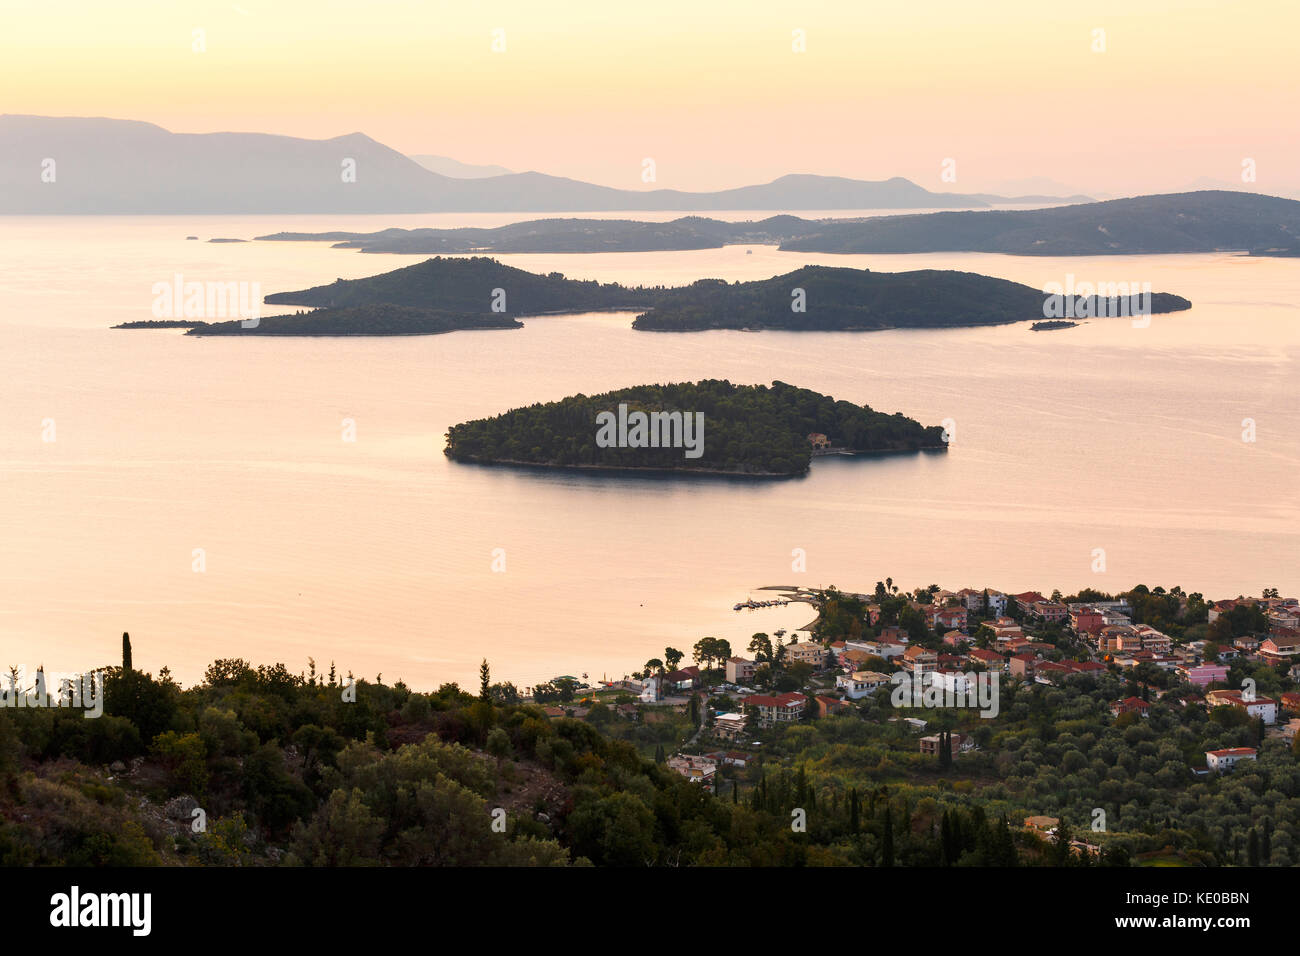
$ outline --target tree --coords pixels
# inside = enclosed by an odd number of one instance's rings
[[[1068,866],[1071,862],[1071,850],[1072,832],[1069,825],[1062,819],[1056,828],[1054,845],[1049,856],[1055,866]]]
[[[509,734],[502,727],[495,727],[489,732],[486,743],[486,751],[496,759],[499,772],[505,759],[511,754],[512,750]]]
[[[672,647],[665,647],[664,658],[668,667],[671,670],[677,670],[680,663],[684,656],[683,652]]]
[[[480,700],[487,701],[491,700],[490,683],[490,675],[488,662],[484,658],[480,667]]]
[[[755,655],[755,660],[760,662],[765,661],[771,661],[773,656],[773,646],[771,640],[767,634],[760,632],[753,635],[749,643],[748,648],[749,652]]]
[[[123,631],[122,640],[122,669],[128,671],[132,669],[132,651],[129,633]]]

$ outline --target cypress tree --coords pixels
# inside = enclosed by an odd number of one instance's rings
[[[487,702],[490,698],[490,675],[488,661],[484,658],[480,667],[480,699]]]
[[[122,669],[128,671],[132,669],[132,652],[129,633],[124,632],[122,636]]]

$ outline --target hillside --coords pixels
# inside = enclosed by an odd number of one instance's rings
[[[298,291],[277,293],[265,297],[266,303],[338,308],[387,304],[455,312],[493,312],[494,303],[501,303],[500,313],[511,315],[643,308],[655,301],[655,291],[589,281],[570,280],[558,273],[540,275],[506,265],[488,258],[436,258],[375,276],[354,280],[337,280],[332,284]]]
[[[1300,201],[1241,192],[1206,191],[1141,197],[1032,210],[941,212],[830,223],[815,234],[782,242],[782,250],[810,252],[894,254],[932,252],[984,252],[1048,256],[1188,253],[1295,246],[1300,240]]]

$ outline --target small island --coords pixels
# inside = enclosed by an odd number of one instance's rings
[[[1046,320],[1034,322],[1030,328],[1031,331],[1054,330],[1076,327],[1079,323],[1068,320]]]
[[[123,323],[113,327],[121,329],[187,328],[187,335],[208,336],[225,335],[298,336],[384,336],[440,334],[457,331],[512,329],[522,328],[523,324],[510,316],[490,313],[464,313],[380,304],[371,306],[332,309],[323,308],[305,312],[259,318],[254,326],[237,319],[215,322],[188,320],[154,320]]]
[[[859,455],[946,449],[941,426],[926,426],[897,412],[891,415],[777,381],[770,385],[736,385],[724,380],[706,380],[694,383],[636,386],[592,396],[578,395],[452,426],[446,435],[445,455],[458,462],[599,470],[689,473],[769,478],[807,475],[814,455]]]

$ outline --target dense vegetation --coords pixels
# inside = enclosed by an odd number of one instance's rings
[[[265,297],[268,303],[308,305],[332,310],[373,309],[387,305],[461,313],[504,315],[635,309],[641,311],[632,326],[640,330],[685,331],[704,329],[872,330],[901,327],[929,328],[1006,323],[1044,317],[1044,293],[1019,283],[970,273],[930,270],[899,273],[812,266],[766,280],[730,283],[706,279],[685,287],[628,288],[614,283],[570,280],[559,273],[541,275],[510,267],[489,258],[436,257],[421,263],[372,277]],[[1191,307],[1187,300],[1159,292],[1152,296],[1152,310],[1159,313]],[[1095,296],[1087,314],[1098,314]],[[1085,314],[1081,304],[1073,314]]]
[[[335,308],[368,307],[383,304],[469,313],[493,313],[495,303],[500,302],[498,313],[514,315],[644,308],[654,302],[655,290],[567,279],[561,273],[535,274],[483,257],[457,258],[437,257],[383,274],[355,280],[339,279],[333,284],[295,292],[276,293],[265,297],[266,303]],[[504,289],[504,302],[495,292]]]
[[[1204,191],[1130,198],[1034,210],[941,212],[828,223],[816,234],[783,242],[783,250],[841,253],[907,253],[962,251],[1051,256],[1209,252],[1222,249],[1239,250],[1293,246],[1300,240],[1300,201],[1229,191]]]
[[[846,268],[808,266],[790,273],[761,281],[729,284],[721,280],[701,280],[688,287],[671,291],[654,309],[634,319],[634,328],[655,331],[687,331],[703,329],[864,330],[895,328],[930,328],[1010,323],[1044,316],[1044,292],[1007,280],[956,271],[922,270],[899,273],[882,273]],[[1185,299],[1165,294],[1152,295],[1152,311],[1161,312],[1191,307]]]
[[[247,327],[239,320],[199,324],[186,333],[190,335],[265,335],[269,336],[340,335],[365,335],[369,336],[435,334],[464,330],[482,330],[522,328],[522,323],[508,315],[489,313],[458,313],[385,304],[374,304],[366,306],[343,308],[322,308],[303,313],[264,317],[254,327]]]
[[[692,215],[664,223],[627,220],[573,219],[542,219],[490,228],[410,229],[392,228],[370,233],[342,232],[310,233],[282,232],[257,238],[267,241],[333,241],[336,248],[357,249],[369,253],[439,254],[488,252],[496,254],[630,252],[716,248],[731,243],[771,244],[816,231],[818,223],[783,214],[762,220],[732,223]]]
[[[888,794],[903,833],[894,835],[892,853],[885,847],[879,815],[856,860],[880,866],[890,857],[901,865],[980,864],[989,859],[977,840],[952,851],[934,837],[948,815],[1019,823],[1032,814],[1059,817],[1068,833],[1103,847],[1103,863],[1173,862],[1188,865],[1300,864],[1300,761],[1284,741],[1263,739],[1259,725],[1234,708],[1181,707],[1176,700],[1154,702],[1149,717],[1110,714],[1111,701],[1144,693],[1140,684],[1109,673],[1099,677],[1073,676],[1059,686],[1003,681],[999,716],[983,721],[972,712],[894,709],[887,688],[858,704],[853,712],[765,733],[763,779],[788,781],[803,776],[822,811],[809,831],[816,841],[836,841],[849,831],[853,795]],[[927,721],[926,734],[944,730],[972,734],[980,749],[944,762],[918,751],[916,734],[894,716],[913,716]],[[1231,775],[1195,776],[1191,769],[1205,767],[1205,751],[1238,746],[1260,747],[1258,761],[1242,763]],[[1023,856],[1034,862],[1066,863],[1061,847],[1018,834]],[[1092,832],[1096,808],[1104,811],[1105,831]],[[759,772],[741,775],[741,786],[758,784]]]
[[[449,684],[432,693],[330,675],[292,674],[282,665],[253,667],[240,660],[218,660],[209,667],[202,684],[183,691],[165,671],[157,678],[126,666],[107,669],[105,716],[92,720],[69,708],[0,708],[0,865],[146,865],[183,863],[231,865],[596,865],[795,864],[827,859],[777,815],[718,800],[639,753],[635,744],[603,735],[592,722],[549,717],[538,705],[521,703],[514,685],[488,682],[486,666],[477,697]],[[195,809],[206,818],[197,830]]]
[[[809,433],[823,433],[835,448],[856,452],[910,451],[945,447],[940,426],[926,427],[898,413],[889,415],[776,381],[770,387],[734,385],[726,381],[708,380],[695,383],[638,386],[593,396],[579,395],[453,426],[447,434],[446,455],[457,461],[518,463],[550,466],[700,470],[756,475],[799,475],[808,471],[812,454]],[[597,414],[616,410],[625,403],[629,411],[678,411],[705,415],[701,457],[685,458],[682,447],[600,447],[597,442]]]

